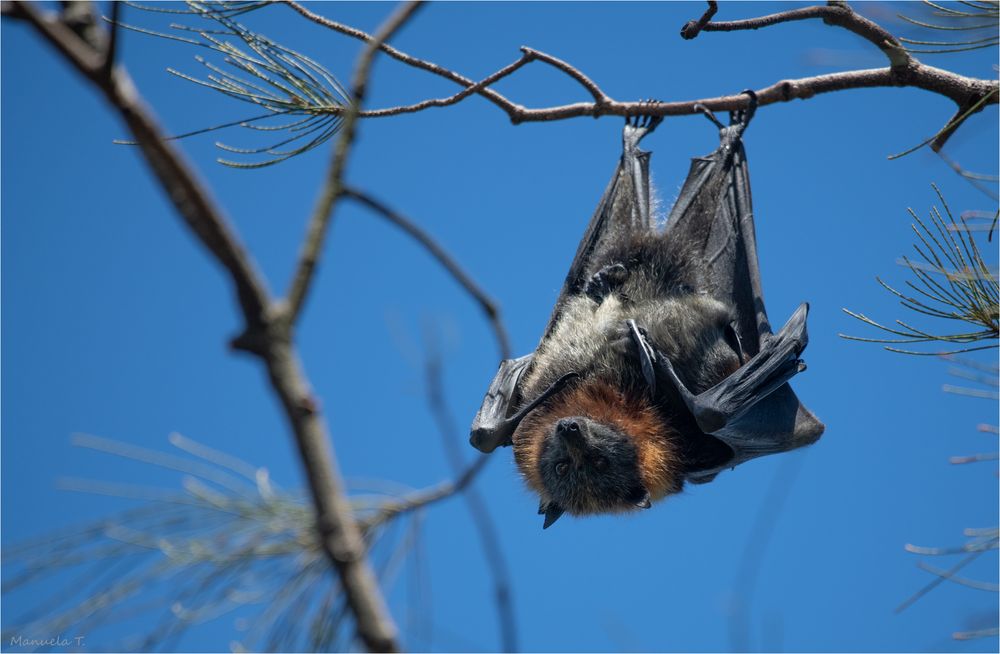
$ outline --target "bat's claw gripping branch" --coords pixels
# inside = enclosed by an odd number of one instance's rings
[[[637,115],[625,118],[626,124],[623,136],[623,149],[627,152],[637,151],[638,147],[638,143],[648,134],[655,130],[658,125],[663,121],[663,116],[658,116],[649,114],[639,113]],[[655,100],[649,99],[642,102],[643,105],[652,105],[658,103]]]
[[[733,126],[739,126],[742,130],[746,128],[754,116],[759,104],[759,100],[756,92],[751,89],[744,89],[741,94],[748,96],[747,106],[745,108],[730,112],[730,124]]]
[[[747,107],[730,112],[730,125],[726,127],[705,104],[698,103],[694,105],[694,109],[701,113],[719,129],[723,140],[735,141],[741,138],[743,133],[754,116],[759,103],[757,93],[750,89],[745,89],[742,94],[748,96]]]

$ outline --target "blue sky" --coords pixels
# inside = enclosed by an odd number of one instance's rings
[[[895,162],[886,159],[935,133],[954,113],[951,101],[914,88],[847,91],[761,109],[745,138],[752,178],[762,276],[770,316],[780,325],[800,301],[810,301],[808,371],[794,379],[798,395],[828,426],[822,441],[807,450],[752,462],[636,516],[564,520],[545,533],[507,451],[498,451],[476,485],[491,508],[509,568],[522,648],[532,651],[725,650],[732,648],[733,606],[743,602],[751,649],[802,651],[996,651],[997,638],[959,643],[948,636],[996,613],[998,595],[945,584],[898,616],[892,609],[930,579],[903,545],[958,545],[963,528],[996,525],[998,509],[995,465],[950,466],[949,456],[997,449],[975,425],[997,418],[991,402],[942,392],[949,366],[935,359],[901,356],[836,336],[875,334],[840,311],[845,306],[884,321],[907,317],[874,278],[901,285],[907,276],[894,262],[912,247],[907,206],[926,216],[936,182],[955,210],[994,207],[926,148]],[[259,363],[225,347],[241,323],[226,278],[177,219],[135,150],[111,143],[126,132],[97,96],[24,26],[4,23],[2,37],[2,504],[4,545],[133,505],[125,500],[59,490],[60,478],[79,477],[178,487],[179,476],[71,446],[70,433],[84,432],[163,450],[175,431],[264,466],[286,486],[304,485],[291,440]],[[362,123],[347,179],[407,214],[434,235],[499,302],[518,356],[535,347],[585,224],[617,162],[621,120],[612,117],[512,126],[504,114],[477,97],[453,107]],[[496,366],[496,348],[480,311],[430,258],[405,236],[355,205],[340,206],[298,336],[305,366],[326,412],[343,472],[348,479],[385,479],[420,488],[450,477],[447,462],[423,393],[423,331],[432,328],[442,341],[446,399],[459,424],[470,422]],[[683,100],[714,96],[839,69],[883,66],[881,55],[857,37],[814,21],[682,41],[677,30],[704,9],[702,4],[452,4],[427,6],[393,41],[399,48],[478,79],[515,60],[524,44],[571,62],[617,99]],[[327,164],[329,146],[265,170],[241,171],[217,166],[215,140],[244,146],[246,136],[230,131],[181,144],[229,214],[273,289],[286,289],[305,224]],[[411,650],[497,649],[499,644],[489,576],[464,502],[452,500],[428,511],[422,532],[431,630],[403,631]],[[252,115],[254,110],[168,75],[165,67],[199,73],[192,48],[127,32],[120,51],[140,90],[170,131],[181,132]],[[692,158],[714,149],[717,131],[701,117],[670,118],[646,142],[659,199],[669,207]],[[359,45],[275,6],[250,17],[255,28],[317,59],[346,83]],[[370,108],[450,95],[454,87],[435,77],[380,58],[370,85]],[[587,99],[581,89],[555,70],[535,63],[497,87],[515,101],[535,108]],[[973,171],[998,169],[996,107],[971,119],[948,144],[949,155]],[[392,5],[318,4],[318,11],[372,32]],[[761,513],[775,517],[749,594],[740,580],[741,562]],[[226,650],[234,622],[225,617],[191,631],[177,646],[186,650]],[[978,78],[994,76],[995,50],[926,60]],[[773,3],[723,4],[719,19],[769,13]],[[40,587],[5,599],[4,625],[20,608],[52,588]],[[390,592],[391,609],[403,624],[411,598],[403,581]],[[991,553],[966,570],[970,576],[996,580],[998,559]],[[891,30],[906,29],[891,16],[904,5],[870,6]],[[772,481],[790,476],[777,511],[767,511]],[[162,26],[166,20],[127,10],[127,21]]]

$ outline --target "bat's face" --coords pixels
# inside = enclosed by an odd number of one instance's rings
[[[541,498],[540,512],[546,515],[544,526],[549,526],[564,512],[579,515],[599,513],[616,513],[650,507],[650,501],[680,490],[679,459],[674,443],[674,436],[653,407],[642,397],[624,394],[619,390],[598,380],[576,384],[529,414],[521,423],[513,437],[515,459],[527,483]]]
[[[584,514],[621,511],[649,505],[649,494],[640,477],[638,451],[631,439],[616,427],[582,416],[570,416],[556,421],[541,447],[538,470],[545,493],[562,509],[573,514]]]

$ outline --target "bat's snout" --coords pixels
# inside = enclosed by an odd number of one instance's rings
[[[583,431],[583,426],[580,421],[574,418],[564,418],[557,421],[555,432],[557,436],[566,446],[570,451],[578,451],[583,449],[587,443]]]

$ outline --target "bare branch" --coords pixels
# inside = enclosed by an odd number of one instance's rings
[[[719,32],[754,30],[782,23],[810,19],[822,19],[825,23],[842,27],[864,38],[875,45],[885,53],[893,67],[911,65],[912,59],[897,39],[879,25],[856,13],[844,2],[832,2],[828,4],[794,9],[769,15],[742,20],[719,22],[710,22],[710,18],[715,14],[716,3],[710,2],[708,11],[697,21],[689,22],[682,31],[682,36],[687,39],[694,39],[700,31]]]
[[[18,3],[10,10],[26,20],[91,82],[102,91],[111,105],[122,116],[158,179],[186,223],[226,269],[235,286],[246,324],[246,330],[232,345],[259,355],[265,362],[274,391],[278,396],[296,440],[310,488],[323,549],[338,573],[361,640],[371,651],[398,651],[397,633],[367,560],[364,542],[346,497],[325,424],[321,417],[291,340],[291,326],[279,304],[272,302],[252,261],[186,161],[172,147],[139,96],[126,72],[120,66],[105,74],[105,54],[84,41],[56,17],[39,12],[32,3]],[[393,16],[383,33],[387,36],[413,12],[412,4]],[[368,62],[358,67],[366,75],[374,48],[368,48]]]
[[[988,97],[977,101],[969,105],[963,105],[958,108],[955,114],[949,122],[935,135],[930,143],[931,149],[936,153],[940,153],[942,148],[950,137],[964,122],[967,118],[978,111],[981,105],[988,101]]]
[[[413,67],[433,73],[458,84],[464,87],[474,86],[474,81],[459,74],[430,62],[413,57],[383,42],[377,45],[378,49],[393,58]],[[340,33],[365,42],[372,42],[372,36],[360,30],[337,22],[315,13],[293,0],[283,0],[284,3],[306,18],[322,26]],[[483,88],[477,92],[498,106],[509,114],[516,108],[513,104],[497,92],[487,88]]]
[[[718,3],[713,0],[708,0],[708,7],[702,17],[697,20],[690,21],[682,27],[680,33],[682,37],[687,40],[694,39],[718,11]]]
[[[464,90],[446,98],[425,100],[414,104],[387,108],[363,111],[358,114],[362,117],[383,117],[418,112],[428,108],[449,106],[458,103],[469,96],[482,90],[503,78],[508,76],[517,70],[535,59],[534,55],[524,53],[517,61],[501,69],[480,81],[468,87]]]
[[[210,252],[225,268],[234,285],[240,305],[249,327],[263,323],[268,292],[253,263],[220,209],[212,199],[189,163],[167,140],[151,111],[146,107],[127,73],[119,67],[110,77],[104,74],[104,57],[56,17],[42,13],[32,2],[17,2],[12,9],[30,24],[72,64],[82,75],[96,86],[127,123],[149,164],[168,197],[188,226]]]
[[[515,653],[518,649],[516,623],[513,610],[508,568],[500,543],[499,535],[486,503],[476,489],[470,485],[463,492],[471,517],[479,536],[483,551],[493,577],[495,598],[501,630],[501,651]],[[446,401],[443,388],[443,374],[440,352],[428,333],[428,355],[425,368],[426,372],[427,395],[431,410],[443,440],[448,461],[455,475],[460,473],[464,465],[457,428]]]
[[[345,185],[342,189],[342,196],[352,199],[369,208],[397,226],[416,240],[438,261],[481,307],[492,327],[498,346],[501,360],[510,358],[511,352],[508,334],[500,316],[500,312],[496,303],[468,274],[443,247],[413,221],[359,190]]]
[[[709,8],[700,20],[689,22],[680,32],[685,39],[694,38],[701,31],[727,31],[754,30],[785,22],[818,18],[829,24],[844,28],[862,37],[880,49],[890,60],[890,78],[896,78],[896,86],[914,86],[945,95],[959,106],[954,118],[932,138],[932,149],[938,151],[967,117],[981,110],[986,104],[997,104],[997,82],[967,78],[959,80],[946,71],[922,64],[902,45],[901,41],[879,25],[855,12],[846,2],[836,1],[824,6],[812,6],[744,20],[717,22],[709,21],[718,8],[715,2],[709,2]]]
[[[357,62],[352,82],[352,101],[344,115],[340,136],[337,143],[326,179],[309,222],[298,264],[287,295],[288,322],[293,325],[301,313],[304,301],[312,282],[316,265],[335,205],[342,191],[342,178],[356,131],[356,123],[364,98],[370,70],[379,47],[404,25],[420,6],[420,2],[412,1],[401,5],[385,22],[363,51]]]
[[[403,514],[422,509],[433,504],[449,498],[463,491],[475,478],[490,459],[488,454],[480,454],[462,472],[454,481],[446,481],[426,489],[420,490],[398,500],[384,502],[379,508],[378,514],[372,519],[373,523],[379,523]]]
[[[559,59],[536,50],[522,46],[521,50],[526,54],[530,54],[535,58],[548,64],[567,74],[581,84],[592,96],[595,100],[595,106],[598,107],[606,105],[612,102],[611,98],[606,95],[597,85],[584,74],[569,64]]]
[[[996,92],[1000,85],[995,81],[966,77],[941,69],[922,64],[908,75],[905,82],[890,68],[865,69],[783,80],[755,91],[761,106],[799,99],[809,99],[817,95],[851,89],[908,86],[924,89],[951,98],[974,98],[983,102],[980,108],[998,103]],[[625,101],[584,102],[534,109],[511,103],[500,105],[514,123],[554,121],[586,116],[632,116],[643,114],[658,116],[680,116],[700,113],[699,105],[716,112],[737,110],[746,107],[746,94],[741,93],[701,99],[671,102]],[[522,57],[517,62],[470,86],[475,87],[446,98],[428,100],[413,104],[359,111],[359,118],[380,118],[415,112],[430,108],[454,105],[472,94],[490,90],[484,86],[507,76],[532,60]]]
[[[698,114],[699,104],[713,111],[729,111],[741,108],[747,103],[743,94],[676,102],[618,102],[611,99],[588,77],[568,63],[529,48],[521,48],[526,57],[478,82],[431,62],[414,57],[383,42],[377,47],[388,55],[407,65],[430,72],[462,86],[467,91],[445,99],[428,100],[417,104],[360,111],[359,117],[385,117],[454,104],[474,93],[484,97],[506,113],[513,123],[559,120],[583,116],[632,116],[642,113],[659,116]],[[740,29],[757,29],[782,22],[818,18],[856,33],[877,46],[888,56],[891,64],[888,68],[848,71],[790,80],[783,80],[756,91],[760,106],[797,99],[808,99],[820,94],[858,88],[909,86],[944,95],[960,106],[972,106],[982,101],[977,111],[988,105],[997,104],[998,81],[967,77],[918,62],[900,46],[898,40],[880,26],[856,13],[845,4],[804,8],[753,19],[723,23],[711,23],[714,3],[710,3],[709,11],[698,21],[692,21],[685,26],[686,38],[693,38],[698,32],[690,33],[695,26],[708,31],[730,31]],[[591,103],[579,103],[532,109],[514,103],[488,86],[513,72],[533,59],[545,61],[580,82],[596,100]],[[373,37],[364,32],[321,16],[292,0],[283,2],[308,19],[337,32],[370,43]]]
[[[111,7],[112,13],[110,19],[110,33],[106,50],[104,54],[103,69],[105,75],[110,75],[115,65],[120,22],[119,20],[122,2],[113,2]]]

